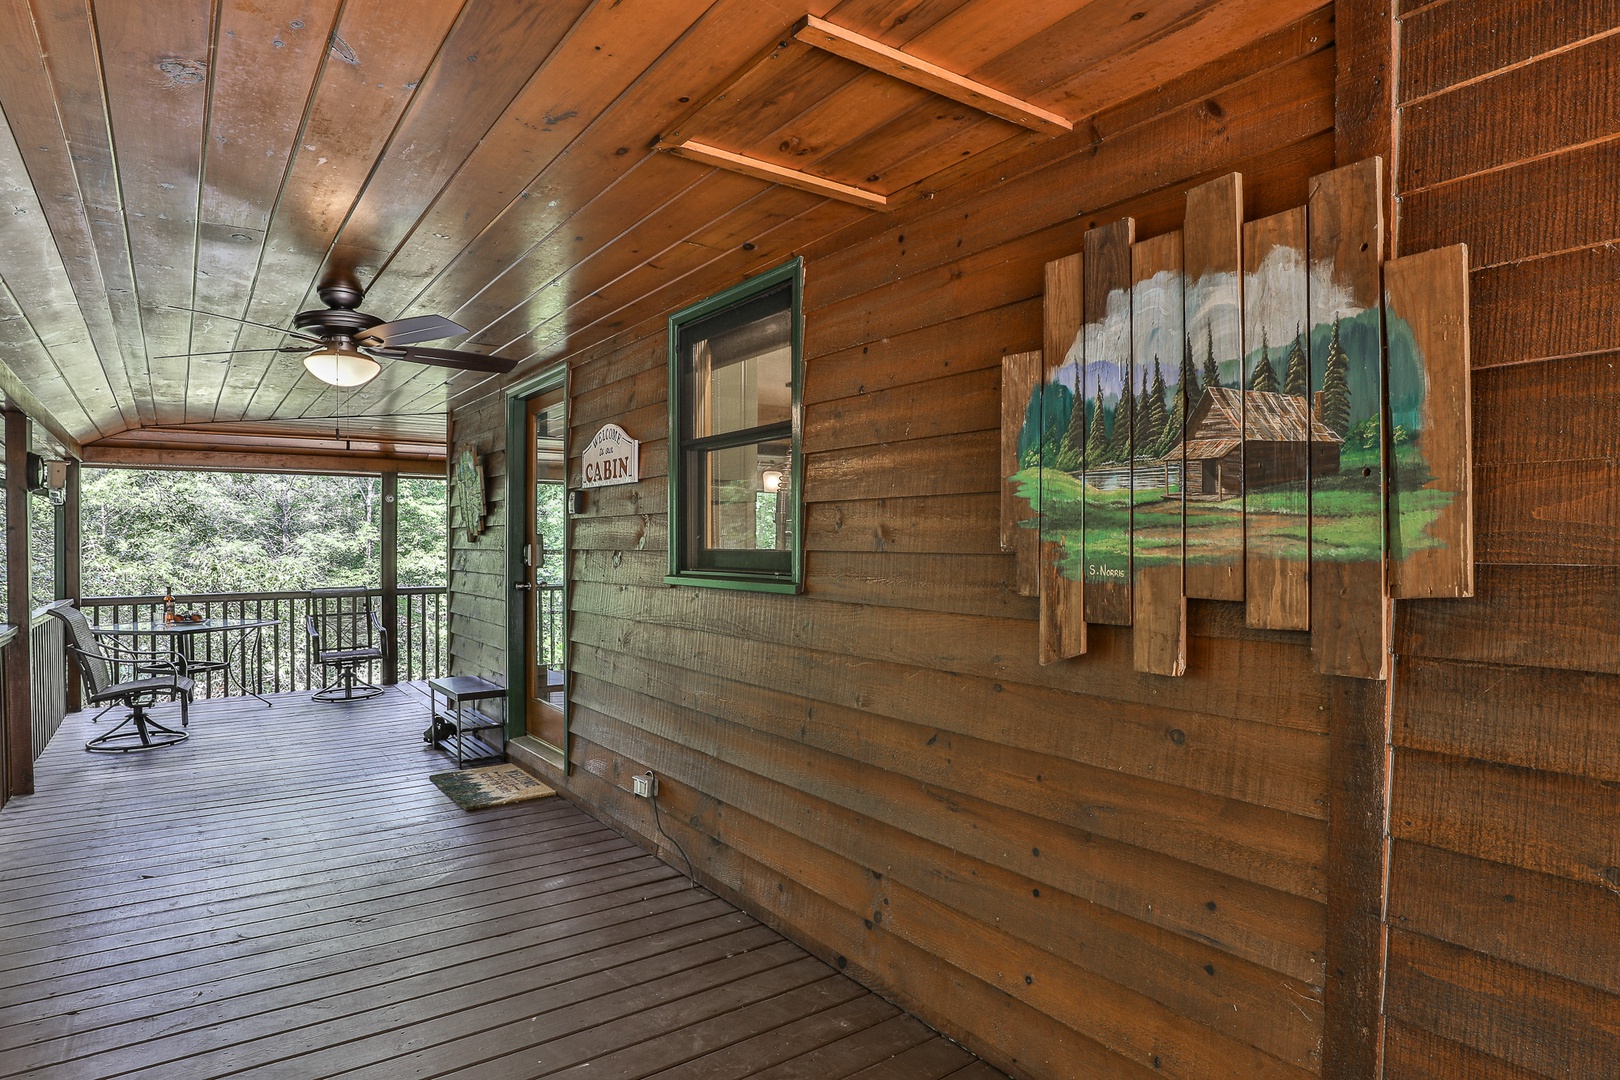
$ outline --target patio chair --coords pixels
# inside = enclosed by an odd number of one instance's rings
[[[305,620],[313,662],[330,670],[324,686],[312,695],[313,700],[328,702],[362,700],[383,694],[383,688],[360,678],[359,667],[384,660],[387,634],[367,592],[357,589],[310,590],[310,606]]]
[[[96,753],[123,753],[171,746],[189,739],[188,732],[171,729],[151,719],[146,710],[161,697],[179,701],[182,729],[189,726],[188,710],[195,681],[180,674],[182,660],[175,650],[137,650],[97,636],[83,613],[68,599],[47,605],[46,612],[64,623],[66,651],[73,657],[86,688],[86,704],[123,705],[131,710],[119,725],[86,743],[85,750]],[[136,678],[118,680],[119,666],[128,666]]]

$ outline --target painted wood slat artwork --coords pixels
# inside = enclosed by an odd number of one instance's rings
[[[1311,648],[1322,673],[1381,679],[1387,671],[1389,622],[1385,570],[1384,506],[1386,468],[1381,416],[1384,397],[1380,263],[1383,235],[1380,159],[1371,159],[1312,178],[1308,201],[1312,391],[1322,393],[1322,421],[1343,439],[1338,473],[1313,478],[1311,488]]]
[[[1083,561],[1065,568],[1070,576],[1080,576],[1085,585],[1084,609],[1086,622],[1107,625],[1131,625],[1131,540],[1134,446],[1132,426],[1134,389],[1131,328],[1131,246],[1134,241],[1134,221],[1128,218],[1088,231],[1085,237],[1083,359],[1082,391],[1087,411],[1081,476],[1075,480],[1073,496],[1083,503]]]
[[[1241,436],[1242,327],[1241,266],[1242,177],[1234,172],[1188,191],[1184,233],[1185,288],[1184,321],[1194,369],[1200,384],[1189,419],[1187,447],[1186,596],[1196,599],[1241,600],[1244,594],[1242,487],[1243,479],[1243,448]],[[1219,387],[1233,394],[1224,408],[1217,406],[1223,395],[1208,392]]]
[[[1394,598],[1442,598],[1474,595],[1471,483],[1472,457],[1470,358],[1468,327],[1468,251],[1462,244],[1395,259],[1384,266],[1385,314],[1388,355],[1388,390],[1393,460],[1390,478],[1390,592]]]
[[[1184,433],[1188,410],[1184,391],[1191,373],[1183,319],[1183,238],[1179,230],[1134,245],[1131,319],[1136,391],[1134,395],[1131,554],[1133,577],[1133,663],[1136,670],[1161,675],[1180,675],[1185,669],[1186,610],[1183,575],[1184,501]]]
[[[1078,254],[1047,264],[1044,315],[1040,459],[1038,468],[1040,511],[1040,660],[1045,664],[1086,652],[1085,583],[1077,572],[1083,552],[1083,506],[1074,498],[1075,472],[1081,467],[1086,436],[1085,398],[1081,388],[1080,330],[1083,318],[1084,258]]]
[[[1015,554],[1017,590],[1021,595],[1034,596],[1039,594],[1038,545],[1039,541],[1038,490],[1030,495],[1024,494],[1019,478],[1022,457],[1038,437],[1042,362],[1040,353],[1029,352],[1005,356],[1002,363],[1002,477],[1000,540],[1003,550]],[[1033,410],[1035,422],[1032,426],[1027,419]]]
[[[1305,208],[1300,207],[1244,225],[1244,339],[1247,346],[1243,395],[1246,622],[1256,628],[1300,630],[1309,629],[1309,479],[1313,471],[1324,475],[1337,470],[1340,438],[1324,426],[1312,405],[1306,338],[1308,323]]]
[[[1086,232],[1083,252],[1046,265],[1044,352],[1005,358],[1003,387],[1003,545],[1015,551],[1037,536],[1042,664],[1085,652],[1087,623],[1132,626],[1133,667],[1146,674],[1179,675],[1186,669],[1187,599],[1244,599],[1249,626],[1310,632],[1318,669],[1326,674],[1386,678],[1390,598],[1455,597],[1473,592],[1466,250],[1458,246],[1383,264],[1379,161],[1375,159],[1313,178],[1307,205],[1241,225],[1241,177],[1234,174],[1190,191],[1185,229],[1134,242],[1131,218]],[[1386,490],[1394,532],[1385,535]]]

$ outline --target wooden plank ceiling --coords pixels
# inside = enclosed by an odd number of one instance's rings
[[[367,448],[397,453],[442,454],[446,394],[479,378],[395,361],[360,391],[335,392],[307,375],[283,333],[231,320],[287,327],[297,311],[319,307],[318,286],[349,275],[368,290],[362,309],[383,318],[442,313],[472,332],[434,345],[502,354],[536,366],[711,285],[772,264],[831,232],[914,201],[1052,138],[1091,137],[1088,117],[1302,16],[1314,0],[810,0],[802,8],[749,0],[215,0],[0,0],[0,391],[31,410],[59,442],[106,461],[120,448]]]

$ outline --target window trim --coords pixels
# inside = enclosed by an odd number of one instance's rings
[[[668,528],[669,570],[664,583],[762,592],[797,593],[803,588],[802,412],[803,358],[803,260],[797,258],[668,316]],[[789,542],[791,559],[789,572],[684,567],[686,538],[685,497],[687,484],[686,455],[716,437],[684,441],[680,332],[688,325],[766,293],[784,283],[790,284],[790,336],[792,359],[790,422],[790,498],[793,510]]]

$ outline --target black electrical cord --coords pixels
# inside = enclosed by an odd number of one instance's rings
[[[698,887],[691,861],[681,844],[670,834],[662,826],[660,813],[656,795],[649,797],[654,813],[655,825],[659,833],[673,844],[685,863],[688,871],[688,876],[693,888]]]

